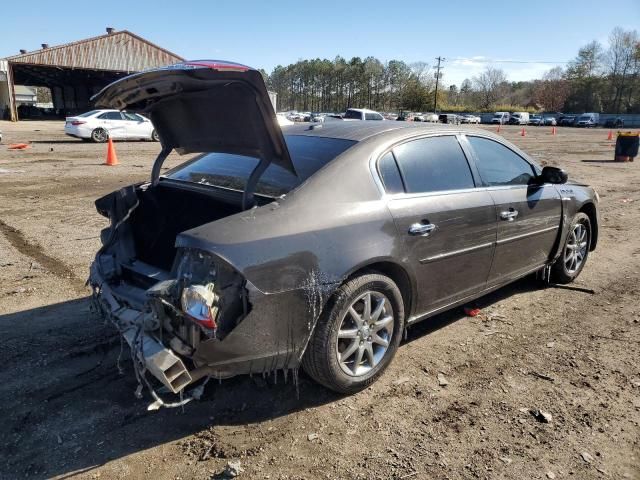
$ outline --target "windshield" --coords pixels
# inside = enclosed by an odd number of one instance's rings
[[[502,114],[494,114],[494,118],[501,118],[505,115]]]
[[[76,116],[80,117],[89,117],[95,114],[101,112],[98,110],[94,110],[87,112]]]
[[[286,135],[285,140],[296,171],[298,176],[275,164],[269,165],[257,184],[256,193],[272,197],[280,196],[294,189],[321,168],[356,143],[355,141],[322,137],[299,135]],[[171,179],[243,191],[249,176],[258,163],[258,158],[224,153],[208,153],[197,157],[167,172],[164,176]]]
[[[581,115],[579,118],[579,120],[589,120],[593,117],[590,115],[588,115],[584,114],[586,115]]]

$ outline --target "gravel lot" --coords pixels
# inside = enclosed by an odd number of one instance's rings
[[[94,199],[119,187],[148,178],[159,144],[148,142],[116,143],[120,166],[103,167],[107,147],[64,137],[61,122],[27,121],[16,124],[0,122],[4,137],[0,150],[0,414],[0,478],[119,478],[194,479],[219,478],[229,461],[239,461],[244,471],[239,478],[274,479],[508,479],[640,479],[640,165],[611,163],[613,149],[605,131],[560,128],[554,137],[548,127],[530,127],[522,138],[518,127],[502,127],[502,134],[538,159],[565,168],[571,177],[594,185],[602,197],[602,224],[599,244],[578,281],[567,288],[546,288],[529,277],[477,301],[482,315],[468,319],[459,308],[413,327],[387,373],[371,388],[347,398],[326,391],[301,374],[298,396],[290,378],[241,377],[209,385],[202,400],[180,409],[146,412],[150,398],[135,399],[136,384],[127,353],[116,367],[121,345],[114,331],[90,316],[86,278],[105,220],[95,212]],[[9,151],[7,143],[32,142],[26,151]],[[183,161],[174,153],[166,163],[167,168]],[[535,409],[550,414],[550,419],[533,415]],[[449,382],[440,386],[438,374]]]

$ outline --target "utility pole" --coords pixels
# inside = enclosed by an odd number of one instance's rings
[[[438,87],[440,74],[440,70],[444,67],[441,67],[441,62],[445,62],[445,58],[439,56],[436,59],[438,62],[436,69],[436,84],[435,88],[434,107],[434,113],[437,113],[437,101]]]

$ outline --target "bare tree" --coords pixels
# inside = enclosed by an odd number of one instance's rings
[[[481,108],[488,108],[494,104],[501,96],[501,94],[507,81],[507,78],[503,70],[494,68],[489,66],[481,74],[476,77],[473,77],[473,84],[479,95]]]
[[[607,73],[610,81],[611,89],[609,96],[609,109],[614,112],[619,112],[625,91],[630,85],[630,80],[635,72],[633,71],[636,64],[636,55],[638,47],[639,39],[637,31],[626,31],[619,27],[616,27],[609,36],[609,48],[605,55],[605,59],[607,67]]]
[[[593,41],[580,49],[576,58],[569,63],[566,74],[571,86],[571,91],[569,101],[569,109],[575,111],[598,111],[602,109],[599,94],[600,86],[602,78],[603,49],[600,43]]]
[[[569,83],[564,77],[564,70],[560,67],[555,67],[544,74],[542,80],[535,82],[533,90],[533,98],[535,102],[541,104],[547,111],[561,111],[569,94]]]

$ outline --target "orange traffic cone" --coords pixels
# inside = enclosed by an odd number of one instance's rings
[[[613,140],[613,134],[611,130],[610,129],[608,135],[607,140],[609,141]]]
[[[111,138],[109,136],[108,142],[108,146],[106,163],[105,164],[109,166],[114,166],[118,165],[118,161],[113,142]]]
[[[523,127],[521,132],[521,136],[525,137],[526,135],[525,128]]]
[[[556,134],[556,127],[554,126],[553,125],[551,134],[555,136]]]

